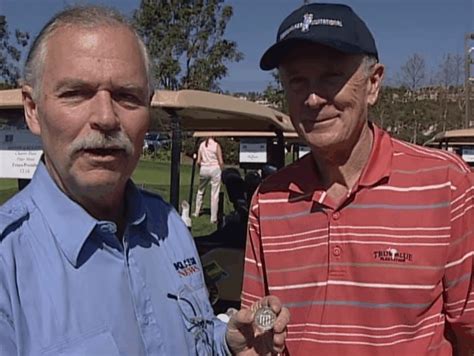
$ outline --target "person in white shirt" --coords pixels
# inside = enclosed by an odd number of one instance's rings
[[[199,186],[196,197],[196,206],[195,213],[192,215],[195,217],[199,216],[201,209],[204,195],[209,182],[211,186],[211,215],[210,219],[211,223],[217,223],[217,215],[219,194],[221,182],[221,174],[224,163],[222,156],[222,149],[218,142],[213,139],[213,137],[207,137],[200,145],[198,151],[197,163],[200,165],[200,171],[199,175],[200,177]]]

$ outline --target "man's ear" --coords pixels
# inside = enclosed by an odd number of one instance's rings
[[[41,133],[41,126],[39,120],[38,109],[37,104],[33,98],[33,88],[28,85],[23,85],[21,91],[22,89],[22,96],[24,111],[26,122],[29,128],[32,133],[39,136]]]
[[[368,105],[373,106],[377,101],[381,86],[384,75],[384,67],[381,63],[376,63],[372,69],[371,75],[369,76],[368,87],[368,92],[367,101]]]

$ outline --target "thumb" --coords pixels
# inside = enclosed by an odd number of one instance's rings
[[[247,327],[253,323],[255,312],[249,309],[242,309],[237,312],[233,314],[228,323],[228,328],[231,329],[239,329]]]
[[[237,312],[232,316],[227,325],[226,340],[229,348],[233,354],[237,354],[247,349],[249,345],[251,345],[254,338],[254,331],[252,325],[254,312],[250,310],[246,309],[242,309]]]

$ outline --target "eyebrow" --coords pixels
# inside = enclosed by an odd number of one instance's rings
[[[57,83],[54,89],[56,91],[60,91],[66,89],[73,88],[95,88],[98,86],[95,84],[78,79],[70,78],[65,78]],[[147,89],[139,85],[132,83],[128,83],[121,85],[123,84],[118,85],[112,84],[111,87],[112,91],[122,90],[140,95],[146,95]]]
[[[92,85],[91,84],[79,79],[75,79],[67,78],[58,82],[54,88],[54,91],[58,91],[67,88],[68,88],[91,87]]]
[[[112,85],[112,89],[115,90],[124,90],[130,92],[142,93],[146,91],[146,87],[142,87],[142,86],[130,83],[131,84],[117,85]]]

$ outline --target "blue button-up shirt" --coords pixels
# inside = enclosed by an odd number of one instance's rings
[[[192,238],[176,212],[158,196],[138,190],[130,181],[126,191],[127,222],[122,245],[116,236],[116,225],[109,221],[98,221],[65,195],[52,180],[44,165],[40,164],[30,184],[0,208],[0,355],[165,355],[226,354],[225,325],[215,318],[208,300],[200,263]]]

